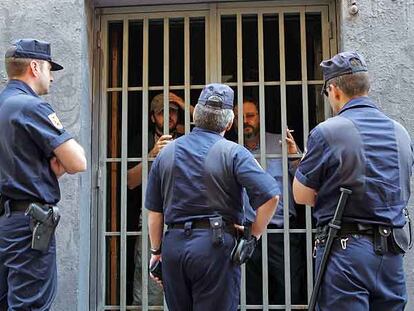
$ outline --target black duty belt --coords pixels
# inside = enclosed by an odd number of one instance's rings
[[[403,228],[394,227],[374,224],[343,223],[336,236],[338,238],[344,239],[348,235],[355,234],[363,236],[368,236],[372,238],[374,250],[377,255],[382,255],[388,252],[395,254],[404,254],[411,246],[411,235],[410,240]],[[322,227],[318,227],[315,237],[315,248],[317,243],[325,243],[328,236],[329,228],[327,225]],[[346,249],[346,244],[344,244],[341,248]],[[341,244],[342,246],[342,239]]]
[[[168,225],[168,229],[186,229],[188,225],[185,224],[190,223],[191,223],[190,229],[211,229],[211,227],[209,219],[202,219],[200,220],[195,220],[184,223],[176,223],[170,224]],[[234,235],[237,235],[237,230],[234,226],[233,224],[226,224],[224,227],[224,231],[225,231]]]
[[[341,226],[341,230],[338,231],[337,235],[338,237],[347,235],[352,234],[366,235],[370,236],[374,234],[375,230],[377,227],[377,225],[368,224],[354,223],[343,223]],[[316,235],[316,239],[323,240],[327,237],[329,231],[329,227],[328,225],[320,227],[317,227]]]
[[[29,206],[32,203],[28,201],[9,200],[8,199],[10,210],[13,211],[22,211],[22,212],[26,211]],[[3,198],[1,198],[0,201],[0,210],[4,212],[4,206],[7,201]],[[3,212],[0,212],[0,216],[2,213]]]

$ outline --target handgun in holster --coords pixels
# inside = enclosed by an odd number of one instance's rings
[[[404,208],[403,212],[407,222],[408,228],[404,227],[396,227],[392,228],[392,232],[388,238],[388,250],[395,254],[405,254],[408,250],[412,248],[413,244],[413,235],[412,224],[409,212],[407,208]]]
[[[32,237],[32,249],[38,250],[44,252],[48,250],[50,242],[53,236],[55,229],[59,223],[60,217],[59,209],[57,207],[48,205],[44,205],[37,203],[31,203],[24,214],[29,215],[32,217],[33,232]]]
[[[248,261],[252,256],[255,249],[257,245],[257,238],[251,234],[251,224],[247,225],[245,223],[243,235],[239,238],[235,247],[232,252],[231,258],[233,262],[238,265],[241,265]]]

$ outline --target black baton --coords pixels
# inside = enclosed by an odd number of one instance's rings
[[[318,273],[316,278],[315,283],[309,304],[308,311],[314,311],[315,307],[318,296],[321,283],[326,269],[327,261],[329,257],[333,242],[334,238],[336,237],[337,233],[341,228],[341,222],[343,213],[348,197],[352,192],[351,190],[344,188],[340,188],[341,193],[336,209],[334,216],[330,223],[328,224],[329,228],[329,231],[324,250]]]

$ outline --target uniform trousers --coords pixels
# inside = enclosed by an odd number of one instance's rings
[[[230,254],[236,243],[236,239],[231,233],[224,233],[224,243],[219,246],[212,245],[212,229],[194,229],[190,230],[180,229],[168,229],[164,235],[162,253],[162,264],[163,282],[166,301],[170,311],[210,311],[214,310],[227,311],[237,311],[239,301],[241,272],[240,267],[232,263]]]
[[[316,310],[329,311],[334,310],[371,311],[396,311],[404,310],[407,301],[407,297],[404,272],[403,267],[403,256],[400,254],[396,255],[388,252],[383,255],[377,255],[374,251],[372,237],[368,236],[354,234],[343,238],[342,243],[340,238],[335,239],[321,286],[319,296],[317,301]],[[315,266],[318,271],[324,249],[324,245],[320,244],[317,249]]]
[[[45,311],[50,309],[56,293],[57,283],[56,252],[55,239],[53,238],[50,244],[48,252],[43,252],[31,249],[32,233],[30,226],[30,216],[26,216],[23,212],[11,212],[7,208],[6,211],[0,218],[0,310],[17,311]]]

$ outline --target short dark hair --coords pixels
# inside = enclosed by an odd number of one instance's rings
[[[258,113],[260,111],[259,107],[259,103],[258,102],[254,97],[250,96],[245,96],[243,99],[243,104],[249,102],[249,103],[253,103],[257,110]],[[236,103],[234,107],[235,109],[238,106],[237,103]]]
[[[259,112],[259,104],[258,102],[254,97],[250,96],[246,96],[245,98],[244,96],[243,103],[248,102],[253,103],[255,106],[258,112]]]
[[[365,94],[369,92],[370,88],[370,84],[369,77],[367,72],[358,72],[353,74],[347,74],[336,77],[329,80],[326,84],[333,84],[337,87],[342,90],[345,95],[349,97],[360,96]]]

